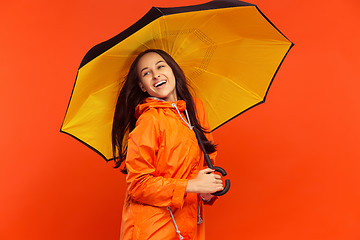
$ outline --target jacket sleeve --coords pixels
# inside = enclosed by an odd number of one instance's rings
[[[181,208],[184,201],[185,192],[188,180],[186,179],[181,179],[165,178],[161,176],[156,176],[156,170],[155,165],[156,157],[159,146],[159,139],[160,135],[158,123],[155,117],[151,114],[142,114],[138,120],[135,128],[129,135],[126,161],[126,165],[128,173],[126,179],[128,186],[128,193],[131,198],[141,203],[159,207],[170,206]]]

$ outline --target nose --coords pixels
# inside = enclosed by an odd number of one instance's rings
[[[154,73],[153,78],[154,79],[156,79],[160,77],[160,74],[158,73]]]

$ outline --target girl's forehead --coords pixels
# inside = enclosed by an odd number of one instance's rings
[[[150,52],[145,54],[139,59],[138,66],[139,69],[142,65],[144,67],[148,66],[151,66],[156,64],[160,61],[166,62],[165,61],[158,53],[154,52]]]

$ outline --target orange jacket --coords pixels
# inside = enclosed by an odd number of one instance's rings
[[[196,193],[185,193],[188,180],[194,178],[200,170],[204,168],[204,158],[194,133],[183,120],[187,119],[185,115],[186,103],[182,100],[175,102],[177,109],[172,105],[173,103],[150,98],[146,98],[143,103],[137,106],[136,111],[137,123],[133,131],[129,134],[126,164],[128,172],[126,180],[127,184],[127,191],[123,209],[121,231],[121,239],[125,240],[132,239],[138,239],[142,240],[149,239],[163,240],[180,239],[175,227],[176,224],[183,239],[205,239],[204,224],[198,224],[200,214],[202,219],[202,201]],[[202,102],[195,99],[195,103],[199,122],[203,127],[208,128],[208,122]],[[212,141],[212,135],[207,133],[207,138]],[[214,159],[216,152],[209,156]],[[174,216],[175,224],[170,214]],[[177,108],[181,114],[183,119],[179,115]],[[167,208],[171,208],[171,212]]]

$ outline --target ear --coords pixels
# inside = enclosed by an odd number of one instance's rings
[[[140,89],[144,92],[146,92],[146,90],[143,85],[141,81],[139,81],[139,85]]]

